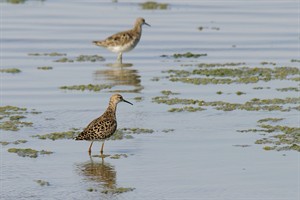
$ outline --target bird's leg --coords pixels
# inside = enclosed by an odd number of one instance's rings
[[[120,52],[119,54],[118,52],[117,63],[122,64],[122,52]]]
[[[91,150],[93,142],[94,141],[92,141],[89,147],[88,153],[89,153],[90,156],[91,154]]]
[[[100,152],[101,155],[103,155],[104,142],[103,140],[102,146]]]

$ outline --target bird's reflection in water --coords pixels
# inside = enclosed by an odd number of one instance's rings
[[[95,71],[94,76],[95,76],[95,80],[98,80],[102,82],[104,80],[115,86],[129,86],[130,88],[131,89],[126,89],[126,92],[133,92],[138,93],[144,88],[141,84],[141,80],[137,70],[128,68],[120,67],[110,67],[110,69],[103,70],[99,70]],[[116,92],[124,92],[125,90],[120,91],[116,90],[113,91]]]
[[[104,158],[103,160],[97,162],[92,159],[92,156],[90,160],[84,163],[78,164],[78,168],[79,174],[83,176],[88,180],[100,183],[104,190],[105,189],[112,189],[116,188],[116,172],[113,166],[108,163],[104,162]]]

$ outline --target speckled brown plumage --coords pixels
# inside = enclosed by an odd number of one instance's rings
[[[146,25],[151,26],[145,22],[144,18],[137,18],[133,28],[129,30],[117,33],[109,37],[104,40],[98,41],[94,41],[92,42],[98,46],[101,46],[113,52],[118,53],[118,56],[117,61],[121,63],[122,63],[122,54],[123,52],[127,52],[133,49],[138,43],[140,39],[142,32],[142,25]]]
[[[77,140],[85,140],[92,141],[92,142],[89,149],[89,153],[91,152],[91,148],[93,143],[93,141],[102,140],[108,138],[116,131],[117,127],[116,112],[117,104],[120,102],[124,102],[128,103],[132,105],[133,104],[129,102],[124,99],[123,98],[120,94],[115,94],[110,97],[109,105],[104,113],[99,117],[95,119],[74,139]],[[101,154],[103,153],[103,149],[104,141],[101,150]]]

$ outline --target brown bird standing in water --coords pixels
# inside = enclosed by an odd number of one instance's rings
[[[122,54],[123,52],[127,52],[133,49],[138,43],[141,37],[142,33],[142,25],[146,24],[144,25],[151,26],[147,23],[146,23],[144,18],[137,18],[135,23],[133,29],[130,30],[117,33],[101,41],[94,41],[92,42],[98,46],[101,46],[115,53],[118,53],[117,62],[122,64]]]
[[[117,105],[120,102],[125,102],[130,104],[133,105],[132,103],[126,100],[119,94],[113,94],[110,99],[109,104],[106,110],[100,117],[93,120],[75,139],[76,140],[83,140],[92,141],[89,148],[88,153],[89,151],[89,155],[91,155],[91,151],[92,145],[94,141],[103,141],[102,146],[100,152],[103,156],[104,140],[110,137],[116,131],[117,127],[116,113]]]

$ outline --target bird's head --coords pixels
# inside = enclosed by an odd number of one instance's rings
[[[134,105],[132,103],[126,100],[119,94],[115,94],[111,96],[110,101],[114,103],[114,104],[118,104],[120,102],[125,102],[129,104]]]
[[[136,23],[137,24],[141,25],[139,26],[145,25],[150,26],[150,24],[146,23],[144,18],[141,17],[137,18]]]

